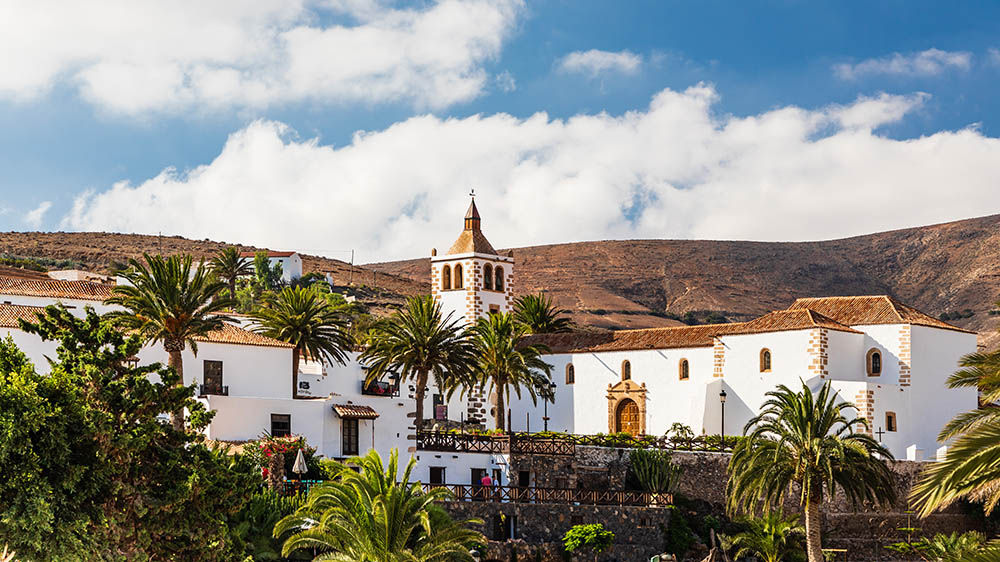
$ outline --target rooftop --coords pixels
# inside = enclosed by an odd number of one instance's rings
[[[285,258],[290,257],[298,253],[297,252],[291,251],[275,251],[267,250],[267,254],[269,258]],[[257,251],[243,251],[240,253],[241,257],[255,257]]]
[[[969,333],[976,333],[958,327],[932,317],[887,295],[874,295],[870,296],[846,296],[797,299],[788,309],[791,310],[807,308],[818,312],[843,324],[855,326],[864,325],[893,324],[907,324],[934,327]]]
[[[469,208],[464,219],[464,230],[453,244],[446,255],[451,255],[471,253],[476,253],[492,255],[497,255],[497,252],[483,234],[481,230],[481,219],[473,197]]]
[[[0,276],[0,295],[11,295],[45,297],[60,299],[72,299],[102,302],[111,296],[114,286],[109,284],[86,281],[69,281],[50,279],[34,279]]]

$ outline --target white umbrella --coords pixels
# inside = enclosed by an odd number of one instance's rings
[[[307,468],[306,461],[302,449],[299,449],[294,463],[292,469],[292,471],[300,476],[308,471],[308,466]]]

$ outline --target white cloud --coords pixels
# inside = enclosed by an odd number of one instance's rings
[[[1000,65],[1000,49],[996,48],[989,48],[988,51],[988,56],[991,63],[995,65]]]
[[[32,228],[36,229],[40,227],[45,214],[50,209],[52,205],[51,201],[43,201],[34,209],[26,213],[23,218],[25,224]]]
[[[972,55],[968,52],[954,51],[949,52],[933,48],[924,51],[906,54],[896,53],[886,57],[867,59],[855,64],[838,64],[833,67],[835,75],[844,80],[853,80],[868,75],[885,75],[923,77],[939,75],[949,69],[968,70],[971,66]]]
[[[426,256],[431,248],[446,249],[460,232],[470,186],[476,188],[486,234],[497,248],[606,238],[684,238],[796,240],[838,237],[1000,212],[1000,141],[971,128],[897,140],[878,135],[877,127],[900,120],[921,106],[927,95],[862,97],[852,104],[809,109],[788,106],[745,117],[716,114],[717,91],[702,84],[682,92],[665,90],[655,95],[648,107],[616,116],[604,113],[554,120],[542,112],[522,120],[505,114],[445,119],[417,116],[380,131],[358,133],[349,145],[334,148],[315,139],[300,140],[282,124],[260,120],[231,135],[215,161],[187,172],[169,170],[135,185],[124,181],[105,190],[81,195],[61,225],[68,229],[177,234],[343,256],[333,250],[357,248],[359,261]]]
[[[578,73],[593,77],[609,72],[617,72],[625,74],[633,74],[638,71],[642,63],[642,58],[638,55],[626,50],[614,52],[593,49],[586,51],[579,51],[573,52],[560,59],[558,66],[563,72]]]
[[[109,111],[130,114],[255,107],[306,100],[324,103],[367,102],[404,102],[427,108],[441,108],[476,97],[487,87],[489,75],[482,66],[497,57],[523,8],[522,0],[442,0],[422,8],[394,9],[373,1],[269,0],[185,0],[141,2],[126,0],[32,2],[18,0],[0,3],[0,52],[18,55],[0,57],[0,97],[32,100],[59,84],[77,89],[84,98]],[[332,20],[352,23],[320,23]]]
[[[503,71],[495,77],[497,85],[502,92],[509,93],[516,90],[516,81],[513,75],[508,71]]]

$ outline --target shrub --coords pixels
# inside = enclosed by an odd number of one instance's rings
[[[680,466],[672,462],[670,453],[666,451],[657,449],[634,449],[630,455],[630,464],[629,471],[644,491],[652,493],[671,493],[676,489],[682,470]]]
[[[683,558],[686,553],[695,540],[695,536],[690,527],[681,509],[676,506],[668,506],[670,513],[670,520],[666,527],[660,526],[664,536],[664,552],[675,555],[679,559]]]
[[[599,524],[577,525],[573,526],[563,537],[564,550],[569,553],[588,549],[595,553],[600,553],[611,547],[615,537],[614,533],[605,529],[603,525]]]

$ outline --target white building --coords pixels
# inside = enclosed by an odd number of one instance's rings
[[[294,279],[300,278],[303,274],[302,261],[300,255],[296,252],[271,251],[267,251],[270,266],[273,267],[276,263],[281,265],[282,269],[282,281],[289,283]],[[257,252],[253,251],[245,251],[241,253],[241,257],[245,258],[252,264]]]

